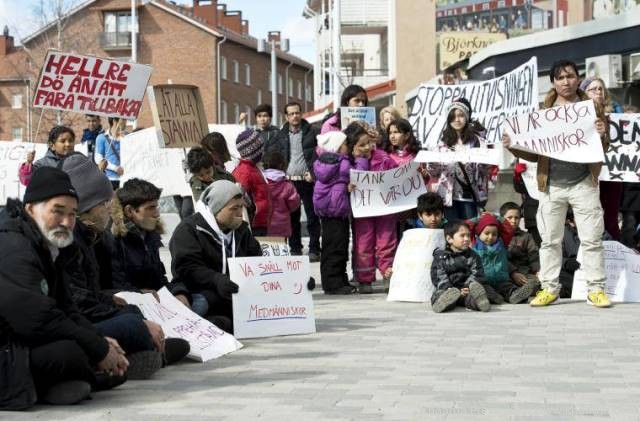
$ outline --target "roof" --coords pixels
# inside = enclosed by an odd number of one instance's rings
[[[28,62],[27,64],[28,55],[23,47],[14,47],[8,54],[0,58],[0,81],[22,81],[29,78],[28,71]]]

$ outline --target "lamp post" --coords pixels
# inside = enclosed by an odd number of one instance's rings
[[[277,101],[278,92],[277,91],[277,61],[276,48],[280,48],[281,51],[286,52],[289,50],[289,39],[278,39],[273,38],[269,40],[258,39],[257,44],[257,50],[259,53],[266,52],[267,48],[266,47],[267,41],[270,45],[271,63],[271,75],[272,97],[272,106],[274,113],[275,125],[278,126],[280,125]],[[285,83],[289,83],[286,80]]]

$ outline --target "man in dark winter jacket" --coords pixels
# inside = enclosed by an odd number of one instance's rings
[[[172,260],[172,272],[175,280],[185,284],[191,293],[200,293],[207,299],[208,305],[207,318],[223,330],[233,332],[232,294],[238,291],[238,285],[231,281],[228,273],[227,258],[257,256],[262,256],[260,244],[252,235],[248,225],[242,220],[243,202],[241,188],[226,179],[213,182],[202,194],[196,206],[196,213],[182,221],[175,230],[169,244]]]
[[[255,108],[254,113],[256,121],[255,129],[259,134],[262,139],[264,144],[270,143],[279,133],[280,129],[272,124],[273,108],[268,104],[260,104]]]
[[[0,215],[0,243],[4,249],[0,256],[0,318],[8,327],[8,331],[0,332],[0,339],[12,338],[30,347],[30,369],[40,401],[56,404],[72,404],[87,398],[91,389],[96,390],[122,383],[128,364],[123,352],[116,340],[104,336],[81,315],[73,303],[62,277],[61,252],[72,243],[77,209],[77,194],[67,175],[57,168],[45,167],[35,171],[24,197],[24,207],[20,201],[9,199],[5,210]],[[115,373],[120,380],[101,374],[97,372]]]
[[[309,258],[311,262],[319,262],[320,248],[320,222],[314,211],[313,202],[314,179],[313,172],[313,163],[317,158],[316,151],[317,141],[316,137],[318,133],[302,116],[300,103],[292,102],[286,105],[284,109],[287,121],[276,137],[270,141],[265,143],[265,154],[275,150],[285,157],[287,164],[287,178],[292,181],[302,201],[307,219],[307,226],[310,238],[309,249]],[[294,255],[302,254],[301,229],[300,219],[302,214],[300,208],[291,214],[292,235],[289,240],[291,250]]]

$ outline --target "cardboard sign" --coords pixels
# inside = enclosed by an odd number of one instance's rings
[[[160,139],[164,142],[164,146],[168,148],[184,148],[199,145],[203,137],[209,133],[207,121],[201,96],[197,86],[183,85],[157,85],[148,87],[148,94],[155,126],[158,130]]]
[[[185,306],[170,293],[164,286],[158,293],[159,301],[156,300],[152,294],[143,294],[131,292],[120,292],[115,295],[122,298],[128,303],[139,307],[145,318],[159,324],[168,338],[181,338],[187,340],[191,347],[188,357],[195,360],[203,362],[210,360],[240,349],[243,345],[232,336],[198,315]]]
[[[487,130],[485,137],[488,144],[499,143],[502,135],[502,127],[504,119],[509,116],[531,112],[538,108],[538,84],[537,61],[536,57],[532,57],[529,61],[510,72],[497,78],[481,82],[476,82],[457,85],[435,85],[423,84],[411,92],[407,94],[406,99],[410,106],[409,120],[419,141],[426,150],[436,148],[446,123],[448,107],[454,99],[463,97],[470,101],[472,109],[472,119],[478,120]]]
[[[48,50],[34,93],[33,107],[45,108],[111,117],[118,117],[128,119],[135,119],[140,111],[145,92],[152,70],[151,66],[124,61]]]
[[[467,163],[471,162],[492,165],[498,165],[500,160],[499,150],[492,148],[484,148],[468,148],[464,150],[459,150],[443,149],[431,151],[423,150],[419,151],[415,159],[416,162],[433,163],[457,163],[455,162]]]
[[[341,121],[341,127],[344,129],[351,123],[355,121],[364,121],[369,124],[372,128],[376,128],[376,112],[374,107],[340,107]]]
[[[612,302],[640,302],[640,256],[630,249],[618,242],[612,241],[603,241],[606,279],[605,287],[605,291]],[[587,296],[587,285],[583,270],[580,269],[575,272],[571,298],[573,300],[586,300]],[[581,252],[579,251],[578,261],[582,260]]]
[[[519,115],[507,118],[504,125],[505,131],[511,138],[511,148],[534,153],[567,162],[588,163],[603,162],[604,154],[600,138],[596,130],[594,122],[597,118],[592,99],[536,111],[526,115]]]
[[[418,228],[405,231],[397,250],[393,264],[393,272],[387,301],[425,302],[429,301],[434,289],[431,278],[431,266],[433,259],[433,253],[435,249],[445,247],[444,231],[440,229],[430,229]]]
[[[121,142],[121,164],[125,171],[121,179],[121,184],[132,178],[139,178],[150,182],[162,189],[162,197],[175,195],[186,196],[192,196],[191,189],[182,168],[182,162],[185,158],[185,153],[182,149],[162,148],[158,145],[157,131],[152,127],[126,135]]]
[[[605,155],[605,165],[603,165],[599,180],[625,182],[640,182],[640,177],[637,172],[640,171],[640,114],[608,114],[611,143],[610,148]]]
[[[35,149],[35,161],[43,157],[47,151],[47,145],[42,143],[36,144],[33,143],[19,142],[0,141],[0,206],[4,206],[8,197],[22,199],[26,187],[20,183],[18,175],[20,164],[26,161],[27,153]]]
[[[529,162],[525,162],[526,166],[526,170],[521,174],[526,190],[530,197],[536,200],[539,200],[539,193],[537,181],[537,163]]]
[[[260,244],[262,249],[262,255],[268,257],[291,256],[290,249],[284,237],[255,237]]]
[[[439,61],[440,69],[442,70],[460,61],[467,59],[480,50],[498,41],[506,39],[506,34],[502,33],[474,32],[463,32],[457,31],[455,32],[441,32],[438,36],[439,55],[440,59]]]
[[[239,292],[233,295],[233,308],[234,332],[237,338],[250,338],[312,333],[316,331],[313,301],[311,292],[307,288],[309,277],[309,262],[307,256],[292,256],[288,257],[266,257],[228,258],[230,279],[239,286]]]
[[[355,218],[388,215],[412,209],[417,206],[417,197],[427,192],[423,177],[418,171],[418,163],[412,161],[401,166],[387,171],[368,171],[350,170],[350,182],[356,186],[350,195],[351,209]]]

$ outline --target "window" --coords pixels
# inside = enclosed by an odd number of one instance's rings
[[[278,94],[282,95],[283,93],[283,79],[281,74],[278,74],[278,82],[277,80],[278,88]]]
[[[246,118],[246,122],[247,126],[250,126],[251,124],[252,110],[250,106],[248,105],[246,106],[245,107],[245,112],[247,116]]]
[[[221,114],[221,120],[220,124],[224,124],[228,123],[228,115],[227,104],[225,100],[221,101],[221,109],[222,107]]]
[[[302,90],[302,83],[303,82],[299,81],[297,83],[297,96],[299,99],[303,99]]]
[[[251,84],[251,68],[249,64],[245,64],[245,84],[248,86],[252,85]]]
[[[233,61],[233,73],[234,81],[235,83],[239,83],[240,79],[239,74],[239,65],[238,61],[234,60]]]
[[[130,9],[126,11],[106,12],[104,14],[104,32],[111,33],[117,33],[132,32],[131,23],[132,22]]]
[[[12,97],[12,108],[15,109],[21,109],[22,107],[22,98],[23,98],[22,94],[14,94]]]
[[[293,96],[293,79],[289,77],[288,82],[287,96]]]
[[[308,83],[305,88],[305,91],[306,101],[311,101],[313,100],[312,96],[312,92],[311,87]]]
[[[225,80],[227,79],[227,62],[226,57],[222,56],[221,55],[220,62],[220,66],[221,78]]]
[[[12,139],[15,141],[22,141],[22,128],[20,127],[15,127],[13,128],[12,129]]]
[[[240,117],[240,105],[237,103],[235,103],[234,106],[234,123],[237,124],[238,124]]]
[[[272,85],[272,75],[270,70],[268,73],[268,75],[269,91],[271,92],[273,88]]]
[[[256,104],[258,105],[262,104],[262,90],[258,89],[257,92],[257,99]]]

